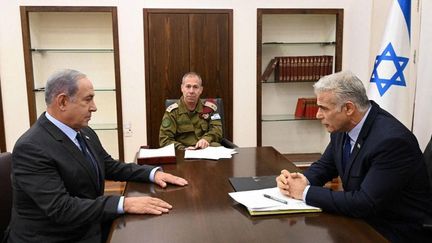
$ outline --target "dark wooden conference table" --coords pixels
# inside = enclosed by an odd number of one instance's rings
[[[233,158],[216,161],[204,160],[183,160],[183,153],[177,154],[177,164],[163,165],[164,171],[186,178],[190,184],[185,187],[178,187],[170,185],[165,190],[153,184],[135,183],[127,183],[125,192],[125,196],[141,196],[146,195],[160,198],[170,203],[174,207],[169,213],[158,216],[144,215],[126,215],[116,219],[113,224],[110,233],[108,242],[189,242],[314,242],[387,242],[384,238],[371,227],[362,220],[325,213],[311,213],[264,216],[250,216],[245,208],[231,199],[228,193],[233,191],[228,178],[235,177],[278,175],[283,168],[292,171],[300,170],[272,147],[259,147],[255,148],[239,148]]]

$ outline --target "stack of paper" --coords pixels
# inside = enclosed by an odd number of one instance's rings
[[[186,149],[184,158],[187,159],[204,159],[217,160],[223,158],[231,158],[233,154],[234,154],[238,153],[233,149],[229,149],[222,146],[218,146],[220,147],[208,147],[204,149],[191,150],[187,150]]]
[[[156,149],[140,148],[137,159],[139,165],[140,164],[156,164],[171,163],[175,163],[176,161],[174,144],[171,144],[164,147]]]
[[[321,212],[320,208],[307,205],[306,203],[300,200],[293,199],[281,194],[278,188],[274,187],[275,188],[271,188],[259,190],[244,191],[228,193],[234,200],[247,207],[248,210],[251,215],[258,215],[281,214],[294,213],[317,212]]]

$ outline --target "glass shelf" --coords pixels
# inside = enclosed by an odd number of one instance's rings
[[[89,128],[90,127],[94,130],[117,130],[117,124],[112,123],[108,123],[102,124],[104,123],[100,123],[98,124],[89,124]]]
[[[47,52],[66,53],[113,53],[114,51],[113,49],[101,48],[31,48],[31,51],[34,52]]]
[[[262,45],[324,45],[322,46],[329,45],[335,45],[336,43],[335,41],[331,41],[329,42],[263,42]]]
[[[285,114],[283,115],[263,115],[261,119],[263,123],[264,122],[269,122],[288,121],[294,121],[311,120],[319,120],[315,118],[297,117],[296,117],[292,114]]]
[[[108,91],[108,92],[112,91],[116,91],[116,89],[110,88],[96,88],[94,91],[98,92],[103,91]],[[36,88],[32,90],[35,92],[45,92],[45,88],[44,87],[42,88]]]

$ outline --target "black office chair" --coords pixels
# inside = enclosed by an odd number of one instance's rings
[[[4,232],[8,226],[10,220],[12,205],[12,193],[11,178],[11,174],[12,154],[8,152],[0,153],[0,242],[4,236]]]
[[[432,136],[431,139],[427,145],[423,153],[427,169],[429,176],[429,182],[432,189]],[[430,218],[424,222],[423,227],[424,227],[429,230],[432,230],[432,218]]]
[[[429,176],[429,181],[432,188],[432,136],[431,139],[427,145],[423,153],[427,168],[427,169]]]
[[[221,98],[216,98],[214,99],[216,102],[217,108],[217,112],[218,112],[221,118],[223,136],[220,143],[221,143],[221,145],[227,148],[238,148],[238,146],[229,140],[225,138],[226,136],[225,124],[224,119],[224,109],[223,102]],[[165,107],[167,107],[174,103],[178,101],[178,99],[166,99],[165,102]],[[202,99],[200,100],[204,100],[206,99]]]

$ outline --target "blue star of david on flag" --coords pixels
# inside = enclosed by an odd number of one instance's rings
[[[403,72],[408,63],[409,58],[400,56],[397,55],[391,43],[389,43],[384,50],[381,55],[377,55],[374,66],[370,82],[375,82],[379,92],[380,96],[383,96],[389,88],[393,85],[402,86],[406,86],[405,77]],[[389,61],[393,63],[395,68],[395,72],[389,80],[383,77],[380,77],[378,70],[383,62],[387,62]]]

